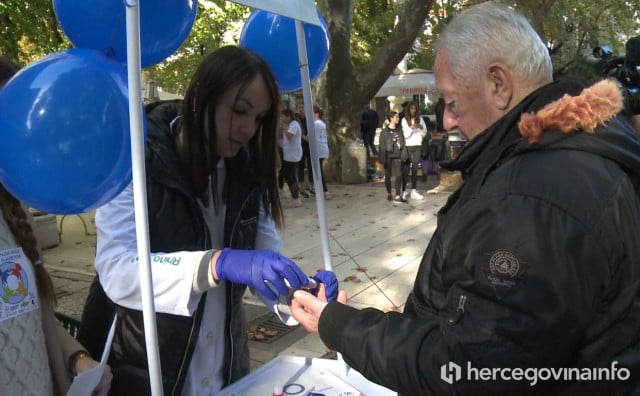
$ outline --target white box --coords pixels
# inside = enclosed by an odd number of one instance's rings
[[[35,228],[34,232],[39,245],[43,249],[53,248],[59,244],[59,237],[57,223],[57,215],[45,213],[37,212],[33,214],[35,224]]]
[[[343,395],[358,396],[395,396],[397,393],[369,381],[358,372],[346,366],[344,362],[336,360],[294,356],[281,355],[221,391],[217,396],[268,396],[272,394],[275,386],[280,386],[284,391],[284,395],[297,395],[304,396],[311,392],[319,393],[328,396],[339,396]]]

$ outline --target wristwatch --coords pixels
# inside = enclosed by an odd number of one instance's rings
[[[78,350],[70,355],[68,363],[68,367],[71,373],[75,376],[77,375],[76,369],[76,365],[79,360],[86,357],[91,358],[91,356],[84,350]]]

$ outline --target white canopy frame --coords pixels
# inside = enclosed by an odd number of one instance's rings
[[[390,76],[376,94],[375,97],[402,96],[409,96],[421,94],[436,93],[434,73],[430,71],[422,69],[411,69],[405,73],[399,74],[394,74]]]

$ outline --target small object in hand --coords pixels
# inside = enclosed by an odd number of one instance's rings
[[[307,291],[315,289],[318,287],[318,282],[317,284],[316,280],[311,277],[308,277],[308,285],[302,285],[301,288],[303,290],[307,290]]]
[[[302,285],[300,289],[302,290],[309,291],[316,289],[318,285],[317,281],[311,277],[308,277],[308,284],[306,285]],[[295,290],[291,288],[289,288],[289,292],[287,298],[287,305],[291,305],[291,301],[292,301]]]

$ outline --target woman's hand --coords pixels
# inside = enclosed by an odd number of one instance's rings
[[[322,270],[312,277],[316,282],[322,285],[324,287],[321,289],[311,290],[311,293],[316,296],[322,291],[325,301],[330,302],[336,301],[338,296],[339,290],[339,285],[338,281],[334,272],[332,271]]]
[[[105,365],[103,373],[99,383],[98,384],[91,394],[93,396],[105,396],[108,394],[113,376],[110,367],[107,365]],[[88,356],[86,356],[78,359],[75,364],[75,367],[73,367],[73,371],[77,374],[91,369],[99,365],[99,363]]]

